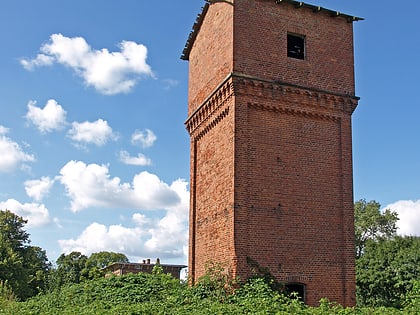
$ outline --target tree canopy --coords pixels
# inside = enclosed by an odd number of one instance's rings
[[[4,286],[10,287],[14,295],[20,299],[25,299],[40,292],[45,288],[47,274],[50,269],[51,265],[47,258],[45,251],[38,247],[34,246],[30,246],[30,235],[23,229],[27,221],[8,210],[0,210],[0,283]]]
[[[358,304],[372,306],[386,306],[398,308],[402,307],[408,293],[412,291],[415,284],[420,278],[420,237],[405,237],[397,236],[397,225],[398,217],[397,213],[387,209],[381,212],[379,203],[375,201],[358,200],[355,204],[355,231],[356,253],[356,283]]]
[[[357,274],[357,289],[358,303],[363,305],[376,306],[385,306],[398,308],[402,307],[408,293],[413,289],[414,283],[420,279],[420,237],[402,237],[398,236],[392,239],[384,239],[368,242],[362,256],[356,262],[357,266],[356,270]]]
[[[368,202],[362,199],[354,203],[355,227],[356,258],[360,258],[369,239],[370,240],[389,239],[396,235],[398,217],[397,213],[387,209],[382,213],[380,212],[381,205],[377,202],[373,200]]]

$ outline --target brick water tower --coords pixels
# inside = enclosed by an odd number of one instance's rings
[[[189,91],[187,127],[191,140],[189,274],[193,282],[205,273],[207,262],[221,262],[236,276],[246,280],[258,267],[265,268],[289,289],[300,294],[307,304],[316,305],[323,296],[346,306],[355,305],[355,276],[351,117],[359,99],[355,94],[353,38],[353,22],[360,18],[297,1],[277,0],[215,0],[206,2],[194,25],[181,59],[189,60]]]

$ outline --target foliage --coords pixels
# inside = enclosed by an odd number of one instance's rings
[[[381,207],[379,203],[375,201],[368,201],[362,199],[354,203],[355,227],[356,259],[357,258],[361,257],[367,242],[370,240],[389,239],[396,235],[397,228],[396,224],[398,220],[397,213],[387,209],[382,214],[379,207]]]
[[[65,285],[80,283],[87,280],[102,278],[104,274],[103,268],[114,262],[128,262],[128,258],[124,254],[104,251],[92,254],[88,257],[78,252],[74,251],[66,255],[64,253],[59,256],[56,262],[56,268],[50,271],[48,277],[48,289],[51,291],[59,288]]]
[[[67,284],[75,284],[79,283],[83,280],[86,273],[85,266],[88,258],[84,255],[79,252],[72,252],[67,255],[63,253],[58,258],[56,262],[56,268],[52,270],[49,274],[49,280],[48,287],[50,291],[61,287]]]
[[[379,203],[375,201],[358,200],[355,204],[355,230],[356,252],[356,274],[357,300],[359,305],[372,306],[383,306],[401,308],[406,300],[406,295],[412,290],[414,282],[420,278],[420,237],[396,237],[398,214],[388,209],[381,213]]]
[[[38,247],[29,245],[30,241],[29,234],[23,229],[27,221],[7,210],[0,212],[0,283],[6,283],[16,297],[20,299],[25,299],[39,293],[45,288],[47,274],[51,266],[47,258],[45,251]]]
[[[415,280],[420,280],[420,237],[395,237],[394,239],[371,241],[367,242],[363,255],[356,261],[357,281],[357,291],[358,303],[363,305],[380,306],[389,306],[401,308],[408,293],[413,287]]]
[[[10,303],[15,300],[15,297],[11,288],[8,284],[7,282],[0,281],[0,312],[1,314],[1,309],[3,309]]]
[[[420,310],[420,280],[414,280],[413,283],[411,290],[409,291],[407,295],[404,303],[405,307],[405,310],[410,311],[414,314]]]
[[[221,314],[225,315],[248,314],[274,314],[278,315],[289,314],[316,315],[336,314],[351,315],[368,315],[413,314],[415,304],[407,304],[407,311],[401,311],[391,308],[344,308],[326,300],[322,300],[319,307],[310,307],[305,305],[297,299],[291,299],[272,289],[264,278],[254,277],[233,291],[223,290],[219,287],[212,287],[220,293],[201,296],[196,294],[197,286],[191,287],[158,269],[152,274],[134,274],[85,281],[81,283],[68,285],[49,293],[36,296],[24,302],[9,302],[0,309],[0,313],[5,315],[36,314],[52,315],[59,314],[148,314],[152,315],[167,314],[193,315],[198,314]],[[215,273],[208,273],[205,281],[213,284],[218,283],[224,287],[225,281],[219,281],[222,269],[218,267]],[[214,274],[216,279],[212,279]],[[220,294],[224,294],[222,299]]]
[[[270,268],[260,266],[260,264],[256,261],[249,257],[247,257],[247,264],[252,268],[253,276],[253,277],[258,278],[262,278],[273,290],[278,291],[285,292],[286,288],[285,289],[285,284],[282,282],[277,281],[277,280],[272,274],[269,269]]]
[[[230,272],[223,267],[223,265],[210,262],[207,264],[206,269],[207,270],[206,274],[199,278],[198,283],[194,286],[192,290],[192,294],[197,298],[203,299],[208,298],[217,300],[223,302],[232,292],[233,294],[236,282],[233,278]]]
[[[125,254],[105,251],[95,253],[91,254],[90,257],[86,260],[84,269],[82,271],[83,277],[87,279],[93,279],[103,277],[105,273],[101,270],[113,263],[128,263],[129,261]]]
[[[84,314],[119,314],[124,313],[128,310],[134,309],[133,305],[138,309],[143,309],[142,304],[164,305],[164,303],[170,312],[170,301],[176,299],[179,291],[182,285],[178,280],[169,275],[161,273],[149,274],[140,273],[135,275],[126,275],[119,277],[100,278],[95,280],[85,281],[81,283],[68,285],[47,294],[36,296],[24,303],[16,303],[10,306],[5,312],[7,314],[73,314],[77,313]]]

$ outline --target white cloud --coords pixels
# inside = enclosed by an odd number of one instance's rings
[[[25,184],[25,190],[27,195],[32,198],[36,201],[41,201],[49,192],[54,183],[54,179],[52,179],[48,177],[42,177],[41,179],[33,180],[29,180],[25,181],[24,186]]]
[[[55,130],[59,130],[63,129],[66,124],[66,112],[61,105],[58,104],[56,100],[50,98],[43,109],[35,106],[36,102],[31,100],[28,104],[28,111],[26,115],[26,119],[37,127],[40,132],[44,134]]]
[[[384,209],[389,209],[398,213],[399,219],[397,223],[398,229],[398,234],[403,235],[407,235],[420,236],[420,200],[415,201],[409,200],[401,200],[384,207]]]
[[[10,172],[14,170],[19,167],[24,168],[28,165],[24,164],[27,162],[35,162],[35,157],[31,154],[24,152],[22,148],[15,142],[6,136],[8,129],[0,125],[0,172]]]
[[[119,154],[120,161],[124,163],[125,164],[129,165],[144,166],[151,165],[151,159],[148,158],[144,155],[140,153],[139,153],[137,157],[133,157],[126,151],[120,151],[120,156]]]
[[[169,256],[179,257],[183,256],[187,257],[188,239],[188,220],[189,198],[189,192],[187,188],[188,183],[184,180],[180,179],[172,183],[171,188],[176,191],[181,200],[182,201],[173,207],[169,207],[166,216],[161,219],[155,226],[150,229],[151,236],[145,243],[146,248],[157,255],[163,257],[171,257]]]
[[[120,177],[110,177],[108,166],[104,165],[92,164],[87,165],[80,161],[70,161],[60,171],[60,181],[65,187],[67,193],[71,200],[71,211],[76,212],[91,207],[140,209],[142,210],[165,209],[180,205],[181,199],[175,188],[161,181],[156,175],[146,172],[142,172],[134,176],[132,183],[121,183]]]
[[[78,251],[86,255],[89,255],[94,252],[105,251],[122,252],[127,255],[133,255],[142,249],[142,240],[145,234],[145,233],[140,227],[133,228],[129,228],[118,225],[112,225],[108,227],[104,225],[95,222],[90,225],[75,239],[59,240],[59,244],[63,252],[69,253],[73,251]]]
[[[150,66],[146,63],[147,55],[147,49],[144,45],[136,43],[132,41],[123,41],[119,44],[120,52],[110,52],[104,48],[100,50],[95,50],[90,47],[84,38],[80,37],[69,38],[60,34],[52,34],[48,43],[41,46],[41,54],[32,60],[22,59],[21,63],[24,68],[31,71],[34,67],[50,65],[54,62],[59,63],[68,67],[75,71],[84,81],[87,86],[92,86],[101,93],[108,95],[128,92],[133,88],[140,76],[144,75],[153,77],[153,73]]]
[[[51,222],[51,221],[48,209],[46,208],[44,204],[32,203],[28,203],[22,204],[18,201],[14,199],[9,199],[4,202],[0,202],[0,209],[6,209],[22,217],[28,221],[27,227],[38,227],[43,226]]]
[[[71,139],[77,143],[88,144],[94,144],[98,146],[102,146],[106,144],[109,140],[113,140],[117,139],[117,135],[113,132],[112,128],[108,124],[108,122],[101,119],[96,120],[98,121],[92,122],[88,122],[88,121],[80,123],[76,122],[72,122],[72,128],[68,131],[68,135]]]
[[[188,243],[188,207],[189,193],[187,189],[187,183],[183,180],[177,180],[171,185],[171,189],[177,192],[181,200],[178,204],[172,207],[168,207],[166,214],[163,218],[157,219],[150,218],[143,214],[137,213],[132,216],[132,222],[136,225],[130,228],[119,225],[112,225],[108,227],[98,223],[93,223],[86,228],[76,239],[60,240],[59,243],[63,252],[69,253],[75,250],[87,255],[95,252],[104,251],[109,251],[122,252],[129,256],[138,258],[159,257],[163,259],[174,259],[181,260],[186,263]]]
[[[30,71],[34,70],[34,68],[41,66],[48,66],[53,64],[55,59],[51,56],[49,56],[42,54],[38,54],[37,57],[31,60],[23,59],[20,60],[20,62],[25,69]]]
[[[137,130],[132,134],[131,139],[131,143],[134,145],[140,145],[144,148],[147,148],[152,146],[157,139],[156,135],[149,129],[147,129],[143,131]]]

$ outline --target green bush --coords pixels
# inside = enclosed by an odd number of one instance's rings
[[[280,315],[291,314],[314,315],[338,314],[349,315],[374,315],[417,314],[419,303],[419,283],[417,282],[408,296],[404,311],[390,308],[344,308],[327,300],[320,300],[320,307],[311,307],[304,305],[298,298],[290,298],[273,289],[267,278],[253,277],[240,286],[219,266],[215,266],[212,270],[198,282],[196,286],[191,287],[158,269],[152,274],[125,275],[120,277],[103,278],[66,286],[52,292],[39,295],[23,302],[8,300],[7,303],[0,302],[0,315],[29,315],[84,314],[88,315],[125,314],[148,314],[153,315],[166,314],[192,315],[211,314],[235,315],[248,314]]]

